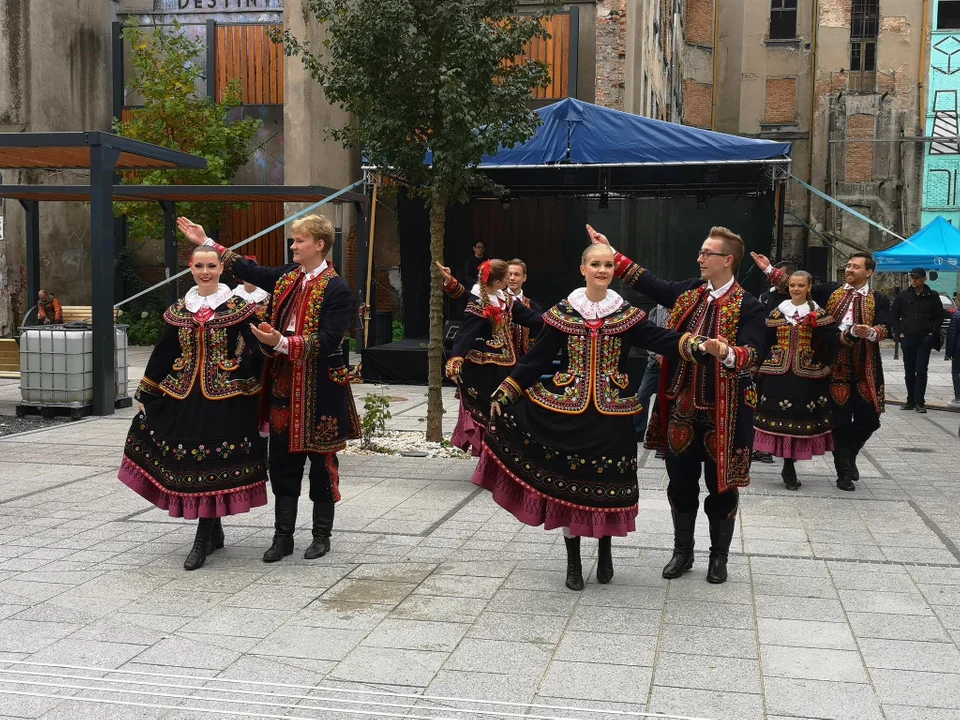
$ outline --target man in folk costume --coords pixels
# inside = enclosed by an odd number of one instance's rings
[[[840,341],[830,352],[831,377],[830,398],[833,417],[834,461],[837,474],[837,488],[846,491],[855,491],[854,483],[861,478],[855,461],[865,444],[880,425],[880,416],[884,411],[884,382],[880,344],[889,334],[889,301],[887,297],[870,289],[869,282],[877,265],[871,254],[859,252],[850,256],[845,270],[843,287],[836,283],[819,283],[813,290],[814,300],[840,322]],[[785,286],[789,278],[782,271],[772,267],[764,255],[753,254],[754,262],[768,275],[772,285]]]
[[[347,440],[362,436],[341,346],[351,318],[351,294],[347,285],[326,261],[335,239],[333,224],[324,216],[310,215],[292,223],[292,249],[294,263],[275,268],[263,267],[207,239],[202,227],[180,217],[177,226],[192,243],[213,245],[219,250],[224,267],[236,277],[271,293],[267,321],[252,328],[266,357],[260,409],[261,428],[269,427],[269,474],[275,499],[275,533],[271,547],[264,553],[263,562],[275,562],[294,552],[293,538],[306,459],[310,458],[309,495],[313,503],[313,540],[304,553],[306,560],[322,557],[329,552],[336,504],[340,499],[337,451],[344,449]]]
[[[753,420],[757,397],[753,375],[764,353],[765,307],[738,284],[733,275],[745,251],[742,238],[726,228],[713,227],[697,255],[702,278],[676,282],[660,279],[620,253],[616,253],[616,276],[658,304],[672,309],[667,326],[679,332],[709,337],[700,350],[717,356],[705,359],[692,356],[663,361],[656,404],[648,424],[645,447],[664,451],[669,482],[667,491],[674,525],[674,552],[662,572],[663,578],[676,578],[692,568],[694,557],[695,522],[699,507],[700,477],[703,473],[708,494],[703,507],[709,521],[711,544],[706,581],[719,584],[727,580],[727,559],[734,532],[740,487],[748,486],[754,432]],[[606,238],[587,226],[592,241],[606,243]]]

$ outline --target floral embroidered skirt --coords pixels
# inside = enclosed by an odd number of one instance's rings
[[[457,423],[451,441],[453,445],[476,456],[480,455],[482,442],[489,420],[489,410],[493,393],[508,375],[512,368],[489,364],[481,365],[466,361],[463,366],[459,388],[460,405]]]
[[[195,518],[213,518],[242,513],[267,503],[266,440],[260,437],[257,425],[258,396],[243,396],[220,400],[207,400],[197,386],[182,402],[166,396],[152,401],[134,419],[126,440],[119,478],[124,484],[173,517]]]
[[[789,373],[781,376],[760,375],[760,395],[754,419],[754,449],[787,459],[806,460],[833,450],[832,430],[833,424],[828,394],[828,379],[806,379]]]
[[[636,443],[632,415],[603,415],[591,407],[579,415],[562,414],[537,405],[525,398],[507,409],[489,425],[484,440],[481,457],[473,478],[474,483],[490,491],[495,502],[526,524],[550,529],[566,527],[572,535],[591,537],[624,536],[635,529],[638,497]]]

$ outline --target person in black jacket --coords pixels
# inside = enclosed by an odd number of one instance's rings
[[[944,309],[938,293],[926,286],[926,271],[922,268],[916,268],[910,272],[911,287],[901,291],[892,304],[891,313],[891,323],[895,336],[899,340],[903,353],[905,382],[908,400],[902,409],[925,413],[925,395],[930,354],[932,349],[941,350],[941,328],[944,317]]]
[[[945,350],[946,359],[951,360],[952,364],[952,377],[954,393],[954,398],[950,400],[948,404],[955,407],[960,405],[960,312],[956,312],[952,315],[948,329]]]
[[[465,261],[463,274],[464,284],[468,287],[478,282],[479,272],[480,265],[487,260],[485,249],[485,242],[481,239],[477,239],[472,247],[473,254]]]

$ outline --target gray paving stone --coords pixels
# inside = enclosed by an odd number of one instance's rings
[[[708,655],[692,655],[660,652],[658,656],[654,676],[654,685],[725,692],[731,690],[731,678],[736,678],[737,691],[747,693],[761,693],[760,674],[760,666],[757,661],[738,658],[719,658]]]
[[[871,677],[877,693],[883,703],[933,708],[960,709],[960,674],[879,669],[871,669]]]
[[[22,621],[14,619],[7,619],[0,622],[0,652],[27,653],[34,653],[66,637],[79,629],[80,625],[62,623],[35,621]]]
[[[295,614],[293,610],[268,610],[239,607],[220,606],[212,608],[182,627],[180,632],[188,632],[252,638],[265,638],[281,626]]]
[[[883,720],[881,709],[873,690],[869,685],[861,684],[770,677],[764,679],[764,695],[766,711],[770,714],[809,718],[823,718],[827,720]]]
[[[652,667],[657,647],[656,637],[651,636],[577,632],[572,631],[565,634],[554,655],[554,660],[586,663],[646,666]]]
[[[667,624],[663,628],[660,640],[660,652],[711,656],[716,658],[729,657],[757,660],[757,636],[754,631],[733,629],[722,627],[703,627]]]
[[[363,644],[374,647],[381,647],[452,652],[470,628],[469,624],[439,622],[388,618],[384,620],[363,640]]]
[[[157,643],[135,657],[137,663],[178,668],[194,668],[214,670],[222,670],[238,660],[242,653],[217,647],[187,638],[171,637]]]
[[[541,679],[528,676],[514,676],[477,672],[463,672],[440,669],[423,694],[434,697],[457,697],[498,702],[527,703],[533,698]],[[497,707],[485,706],[486,710],[497,710]],[[506,712],[516,712],[507,708]]]
[[[757,596],[755,600],[755,610],[758,618],[767,618],[835,622],[841,623],[846,622],[844,610],[839,601],[835,599],[811,598],[801,598],[777,596]]]
[[[363,580],[343,579],[323,595],[323,599],[335,603],[366,603],[384,605],[398,605],[413,591],[416,585],[412,583],[405,583],[387,582],[372,580]]]
[[[932,611],[927,603],[919,592],[907,593],[900,593],[877,591],[839,590],[841,601],[847,611],[871,612],[880,614],[901,615],[930,615]]]
[[[275,631],[259,642],[252,646],[250,652],[257,655],[339,661],[355,648],[365,635],[366,631],[334,629],[287,624]]]
[[[570,615],[568,628],[573,631],[595,632],[598,627],[609,633],[619,633],[629,635],[651,635],[655,636],[659,634],[662,616],[662,612],[658,610],[653,610],[629,608],[612,608],[600,606],[577,606]]]
[[[429,595],[449,597],[461,597],[487,599],[492,598],[500,588],[502,582],[501,578],[479,577],[471,577],[452,575],[434,575],[423,580],[413,592],[417,595]]]
[[[687,601],[675,603],[670,601],[667,606],[665,617],[665,622],[672,624],[695,626],[718,627],[728,627],[732,629],[740,629],[753,630],[756,625],[753,609],[747,605],[731,603]]]
[[[786,647],[774,645],[764,645],[761,649],[764,676],[833,681],[847,683],[868,683],[868,678],[860,656],[856,651],[819,648],[797,647]]]
[[[227,606],[282,611],[303,609],[319,598],[325,590],[312,587],[297,587],[289,585],[279,585],[268,582],[257,582],[232,595],[223,601],[222,605]]]
[[[555,646],[547,644],[464,638],[442,666],[446,670],[508,674],[541,675],[554,652]]]
[[[420,583],[431,575],[436,568],[438,564],[430,563],[402,562],[404,563],[394,563],[366,564],[358,567],[350,573],[349,578],[354,579],[362,579],[395,582]]]
[[[549,592],[502,589],[489,601],[488,608],[493,611],[527,614],[567,616],[579,600],[578,594],[568,591],[562,592]]]
[[[856,643],[849,627],[846,623],[832,623],[813,621],[770,618],[758,618],[758,631],[761,645],[774,645],[786,647],[797,647],[845,650],[856,650]]]
[[[865,638],[861,638],[858,645],[868,668],[878,668],[951,673],[960,672],[960,651],[953,642],[927,642]]]
[[[596,664],[560,661],[555,661],[550,664],[538,694],[550,697],[602,701],[615,697],[619,700],[628,703],[646,703],[652,672],[652,668],[633,666],[605,666],[603,673],[598,673]]]
[[[649,705],[650,712],[674,715],[688,715],[693,711],[699,716],[708,717],[712,720],[764,720],[763,700],[760,695],[748,693],[724,692],[686,688],[664,687],[654,684]]]
[[[117,668],[137,657],[147,649],[148,645],[101,641],[72,637],[50,644],[30,657],[31,661],[41,663],[52,663],[89,666],[101,668]]]
[[[506,640],[550,644],[558,644],[567,624],[567,618],[558,616],[522,615],[513,615],[484,611],[477,618],[466,633],[466,637],[494,640]]]
[[[348,680],[358,682],[370,682],[427,687],[447,658],[447,653],[393,648],[377,648],[361,646],[351,651],[329,674],[330,679]]]
[[[487,607],[488,601],[483,599],[471,598],[456,598],[422,595],[410,595],[402,603],[392,610],[391,616],[397,618],[421,620],[433,620],[441,622],[452,622],[471,623]]]
[[[882,615],[863,612],[848,612],[850,626],[857,637],[896,640],[911,640],[927,642],[945,642],[951,640],[939,618],[933,615],[925,616],[912,616],[902,615],[892,618],[888,615]]]
[[[946,709],[938,709],[926,707],[913,707],[884,704],[884,713],[886,720],[960,720],[960,710]]]

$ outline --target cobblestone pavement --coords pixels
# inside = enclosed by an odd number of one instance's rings
[[[921,415],[891,407],[866,450],[856,493],[837,491],[828,463],[821,459],[800,465],[802,491],[786,492],[777,465],[756,465],[752,485],[743,495],[729,583],[714,587],[704,581],[709,534],[701,516],[694,571],[669,583],[659,576],[672,544],[663,463],[642,451],[639,532],[614,542],[616,576],[607,587],[595,583],[596,543],[584,541],[586,590],[576,594],[563,588],[564,552],[561,534],[522,526],[470,483],[473,461],[348,455],[342,458],[342,493],[331,555],[314,562],[300,558],[308,540],[309,505],[303,501],[295,555],[272,566],[259,561],[272,536],[271,507],[225,520],[227,545],[195,573],[181,570],[195,525],[167,517],[121,485],[115,476],[131,412],[0,438],[0,718],[196,718],[227,717],[370,718],[375,712],[413,718],[482,718],[497,717],[614,718],[608,711],[660,713],[710,719],[835,718],[905,720],[960,718],[960,473],[956,465],[958,415],[936,411]],[[396,429],[420,429],[425,411],[424,388],[389,388]],[[449,430],[455,406],[447,395]]]

